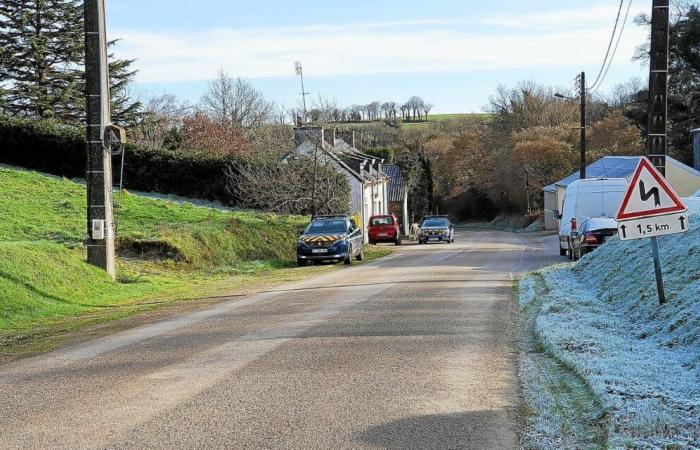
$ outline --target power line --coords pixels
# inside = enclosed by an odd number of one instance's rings
[[[623,33],[628,19],[631,7],[632,1],[633,0],[629,0],[628,5],[624,19],[611,57],[605,70],[598,84],[591,87],[593,93],[595,93],[602,85],[606,77],[611,66],[619,46],[621,39]]]
[[[601,68],[597,77],[593,84],[594,87],[599,81],[606,66],[615,37],[622,9],[625,0],[620,0],[620,4],[619,6],[615,23],[608,47]]]

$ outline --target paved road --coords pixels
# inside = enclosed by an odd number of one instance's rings
[[[309,280],[156,323],[38,357],[0,366],[0,445],[4,448],[343,448],[441,448],[503,449],[516,447],[517,384],[514,371],[515,339],[511,281],[518,273],[558,260],[554,239],[492,231],[458,231],[455,245],[407,246],[390,257],[361,266],[345,268]]]

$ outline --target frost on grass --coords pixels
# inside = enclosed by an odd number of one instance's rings
[[[700,448],[700,216],[691,216],[691,231],[686,234],[659,238],[668,304],[658,306],[649,240],[624,242],[614,239],[570,269],[562,268],[541,272],[547,287],[535,325],[535,331],[548,351],[582,377],[598,397],[608,412],[609,445],[614,448],[625,447],[657,448],[667,446],[682,448]]]
[[[546,291],[541,273],[521,279],[519,303],[522,313],[522,338],[518,370],[522,387],[523,403],[520,414],[526,426],[520,436],[520,446],[524,449],[571,449],[596,448],[604,445],[606,438],[606,430],[600,420],[601,411],[600,404],[583,380],[550,354],[544,352],[540,337],[535,331],[535,322]]]
[[[534,299],[536,294],[535,287],[535,279],[533,276],[529,276],[520,281],[519,286],[519,303],[520,307],[527,307]]]

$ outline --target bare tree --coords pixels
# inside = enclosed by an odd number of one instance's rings
[[[144,109],[139,121],[130,134],[130,140],[143,147],[155,149],[163,147],[167,139],[177,130],[181,128],[184,118],[192,113],[194,108],[190,105],[177,99],[176,95],[168,94],[162,94],[162,95],[151,98],[144,102]]]
[[[426,102],[422,104],[422,109],[424,116],[425,120],[428,120],[428,117],[429,113],[434,106],[434,104]]]
[[[397,105],[395,102],[385,102],[381,105],[381,109],[384,114],[386,119],[396,119]]]
[[[240,127],[246,129],[246,136],[252,138],[258,128],[270,122],[274,115],[274,104],[266,100],[260,91],[256,90],[250,83],[239,77],[233,78],[221,69],[216,79],[209,82],[201,100],[203,110],[212,118],[235,127]]]
[[[286,161],[274,159],[251,161],[244,163],[231,164],[226,168],[227,186],[230,193],[244,206],[272,212],[291,214],[326,214],[342,212],[348,210],[350,189],[347,178],[333,167],[318,154],[296,157]]]
[[[407,102],[412,114],[414,122],[416,119],[420,120],[422,109],[425,103],[421,97],[417,96],[411,96]]]

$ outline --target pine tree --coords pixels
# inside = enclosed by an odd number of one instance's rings
[[[74,102],[81,97],[79,64],[82,59],[83,43],[81,3],[75,0],[3,0],[0,4],[0,82],[7,90],[5,110],[10,114],[20,116],[63,119],[69,118],[75,112]]]
[[[109,53],[110,88],[111,98],[111,112],[113,122],[122,126],[129,128],[134,125],[139,121],[143,106],[141,102],[137,101],[132,101],[130,95],[130,85],[138,71],[131,68],[135,60],[125,59],[115,59],[113,53]],[[109,46],[112,47],[119,41],[109,41]]]
[[[17,116],[53,119],[66,123],[80,123],[84,121],[85,110],[83,1],[77,0],[1,0],[0,5],[0,86],[6,90],[3,100],[5,113]],[[112,96],[112,112],[115,122],[128,126],[136,121],[141,105],[130,101],[128,88],[136,72],[131,67],[133,60],[117,60],[110,54],[110,84]]]

